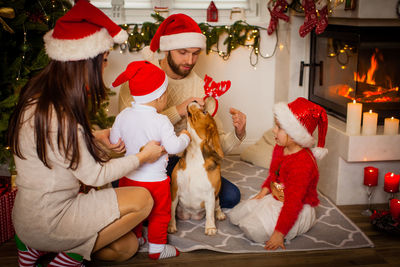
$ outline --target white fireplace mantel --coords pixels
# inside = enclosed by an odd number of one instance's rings
[[[328,131],[326,139],[326,146],[329,151],[328,155],[319,162],[320,178],[318,186],[319,190],[330,198],[337,205],[367,204],[366,188],[363,184],[364,174],[364,167],[369,166],[373,166],[379,169],[378,187],[377,185],[372,199],[372,203],[386,203],[389,197],[388,193],[384,192],[383,188],[384,182],[384,174],[388,172],[400,173],[400,135],[382,135],[382,130],[379,126],[378,134],[373,136],[361,136],[363,135],[351,136],[347,135],[345,131],[346,127],[345,123],[329,115],[329,122]]]

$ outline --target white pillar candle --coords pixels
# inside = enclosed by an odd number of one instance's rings
[[[362,104],[360,103],[356,103],[355,99],[353,102],[348,103],[347,106],[347,110],[346,129],[346,133],[349,135],[358,135],[360,134],[361,122],[362,108]]]
[[[398,134],[399,124],[399,119],[397,119],[393,117],[389,118],[385,118],[384,123],[384,135],[396,135]]]
[[[368,112],[364,112],[363,114],[363,118],[362,135],[376,135],[377,127],[378,114],[373,112],[371,110]]]

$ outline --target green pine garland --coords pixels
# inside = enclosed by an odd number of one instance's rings
[[[251,49],[250,58],[250,64],[254,67],[258,62],[258,57],[268,58],[274,55],[276,47],[271,55],[262,55],[260,48],[260,31],[268,29],[263,27],[251,25],[241,20],[229,25],[225,25],[217,26],[206,23],[199,23],[199,26],[206,38],[206,53],[216,52],[219,56],[225,60],[228,60],[233,50],[237,49],[239,47],[246,47]],[[127,42],[120,45],[116,45],[115,48],[119,47],[121,51],[137,52],[141,50],[146,46],[150,44],[151,40],[164,18],[157,13],[151,15],[157,22],[145,22],[142,24],[136,23],[119,25],[123,28],[128,31],[129,35]],[[220,49],[219,45],[219,41],[221,38],[225,38],[223,42],[225,49]],[[278,42],[276,34],[276,42]]]

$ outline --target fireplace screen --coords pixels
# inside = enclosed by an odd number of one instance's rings
[[[400,27],[364,27],[329,25],[324,33],[320,35],[312,34],[311,41],[309,99],[323,106],[331,114],[344,120],[346,116],[347,103],[354,100],[363,103],[363,111],[373,110],[378,113],[380,125],[386,117],[400,117],[400,111]]]

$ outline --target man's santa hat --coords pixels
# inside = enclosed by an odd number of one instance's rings
[[[135,103],[147,103],[152,101],[160,97],[166,91],[168,84],[168,80],[166,75],[164,71],[159,68],[148,61],[134,61],[128,65],[125,71],[120,74],[112,84],[113,87],[119,86],[129,80],[129,86],[130,92],[134,99]]]
[[[280,102],[274,105],[274,114],[282,129],[284,129],[289,136],[297,143],[303,147],[311,148],[314,155],[317,159],[321,159],[327,154],[328,150],[324,148],[325,144],[325,139],[327,131],[328,121],[326,111],[320,106],[301,97],[288,104]],[[313,147],[315,141],[312,135],[318,125],[318,142],[317,147]]]
[[[197,48],[206,49],[206,38],[198,25],[193,19],[188,16],[184,14],[173,14],[166,18],[160,25],[152,39],[150,45],[150,50],[155,53],[159,48],[161,52],[162,51],[168,51],[177,49],[188,48]]]
[[[45,34],[44,39],[46,52],[51,59],[59,61],[72,61],[83,60],[96,57],[98,55],[110,49],[114,43],[122,43],[126,41],[128,37],[127,32],[121,28],[110,19],[100,10],[91,4],[86,0],[80,0],[63,16],[58,19],[54,28]]]

